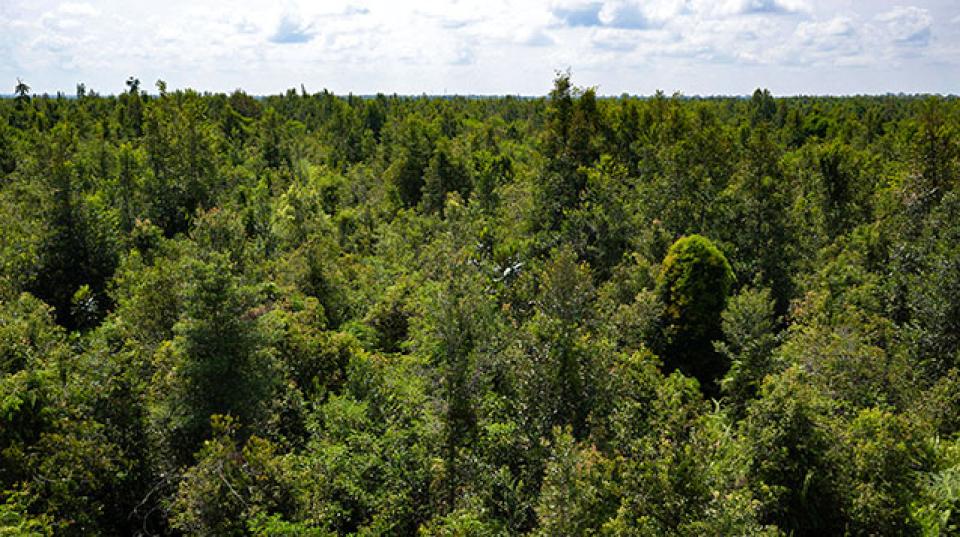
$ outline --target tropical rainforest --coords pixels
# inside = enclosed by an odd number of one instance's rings
[[[0,535],[501,536],[948,535],[960,528],[960,100],[938,96],[775,97],[759,89],[751,97],[599,96],[561,71],[544,97],[341,96],[299,88],[268,97],[143,87],[134,77],[113,96],[78,85],[75,95],[34,95],[25,81],[0,102]]]

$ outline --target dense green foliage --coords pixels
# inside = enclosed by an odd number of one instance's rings
[[[132,77],[121,95],[34,96],[26,88],[0,106],[0,535],[409,535],[436,536],[551,535],[936,535],[957,532],[960,491],[960,103],[939,97],[776,98],[759,89],[752,98],[600,97],[561,74],[546,98],[342,97],[293,91],[267,98],[168,90],[161,81],[151,96]]]
[[[727,368],[712,347],[712,341],[722,340],[721,319],[734,278],[732,271],[727,260],[711,241],[699,235],[681,237],[669,249],[663,261],[658,280],[660,296],[665,308],[663,318],[667,344],[661,353],[684,373],[698,379],[706,392]]]

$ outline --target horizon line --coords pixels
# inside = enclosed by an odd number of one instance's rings
[[[327,93],[336,97],[356,97],[366,99],[373,99],[381,96],[408,99],[424,98],[435,99],[453,99],[457,98],[476,99],[491,99],[514,98],[529,100],[548,98],[550,94],[492,93],[399,93],[395,92],[357,93],[350,92],[338,93],[325,88],[319,91],[304,93],[293,87],[278,93],[249,93],[240,88],[228,91],[202,90],[190,87],[169,89],[166,93],[172,93],[192,91],[201,95],[230,95],[239,91],[257,99],[265,99],[275,97],[283,97],[293,89],[298,96],[315,96]],[[895,92],[890,91],[882,93],[792,93],[778,94],[769,92],[774,99],[789,98],[823,98],[890,97],[913,98],[924,97],[959,98],[960,94],[954,93],[926,92]],[[656,98],[661,91],[664,97],[694,100],[699,99],[749,99],[754,94],[687,94],[680,91],[669,93],[661,90],[648,94],[638,94],[625,92],[617,94],[596,94],[597,99],[617,99],[624,98],[647,99]],[[31,92],[31,98],[58,98],[76,99],[78,95],[61,90],[50,92]],[[129,92],[103,93],[87,88],[95,95],[86,95],[105,98],[116,97]],[[15,93],[0,93],[0,99],[16,99]],[[140,94],[152,97],[160,97],[160,92],[141,91]],[[768,89],[759,86],[757,90]],[[581,89],[591,89],[589,86]]]

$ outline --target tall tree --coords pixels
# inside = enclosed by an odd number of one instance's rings
[[[194,260],[187,265],[189,282],[184,298],[183,313],[174,328],[175,339],[158,350],[156,358],[156,383],[152,391],[154,428],[175,463],[182,464],[192,461],[192,456],[211,435],[211,417],[215,415],[231,415],[239,422],[244,437],[263,426],[271,396],[277,385],[277,376],[263,342],[257,319],[260,314],[254,309],[258,302],[255,289],[244,285],[234,274],[227,256],[213,253],[208,261]]]
[[[116,233],[106,215],[86,200],[81,188],[84,179],[78,175],[84,169],[74,162],[78,135],[70,124],[61,122],[44,138],[37,148],[37,162],[48,197],[44,209],[48,231],[41,248],[39,265],[35,277],[27,288],[55,308],[58,321],[69,328],[80,328],[79,320],[72,313],[75,295],[88,285],[93,294],[86,297],[96,302],[86,304],[87,311],[91,307],[98,311],[92,318],[98,318],[105,313],[109,302],[105,291],[108,278],[112,275],[118,261]]]
[[[594,89],[578,90],[573,88],[569,73],[558,73],[549,97],[546,126],[543,143],[546,162],[536,185],[534,215],[535,223],[539,228],[554,231],[558,229],[563,219],[564,211],[575,208],[579,201],[579,197],[586,184],[586,168],[594,164],[598,156],[596,136],[600,127],[600,119]]]
[[[699,380],[704,391],[709,394],[716,393],[715,381],[725,372],[729,365],[725,359],[714,350],[712,342],[722,339],[721,316],[734,281],[734,274],[725,256],[710,240],[699,235],[691,235],[677,240],[669,249],[657,281],[660,295],[665,307],[664,319],[667,344],[663,352],[665,363],[670,369],[677,369]]]

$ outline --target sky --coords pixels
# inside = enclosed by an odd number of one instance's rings
[[[575,85],[596,88],[600,95],[675,93],[690,95],[745,95],[762,86],[776,95],[817,94],[960,93],[960,0],[463,0],[408,2],[397,0],[149,0],[0,0],[0,93],[11,93],[19,76],[37,93],[74,92],[78,82],[102,94],[121,93],[129,76],[136,76],[150,92],[159,78],[170,87],[227,92],[240,88],[252,94],[272,94],[303,86],[311,93],[325,88],[339,94],[494,94],[545,95],[557,71],[570,68]]]

